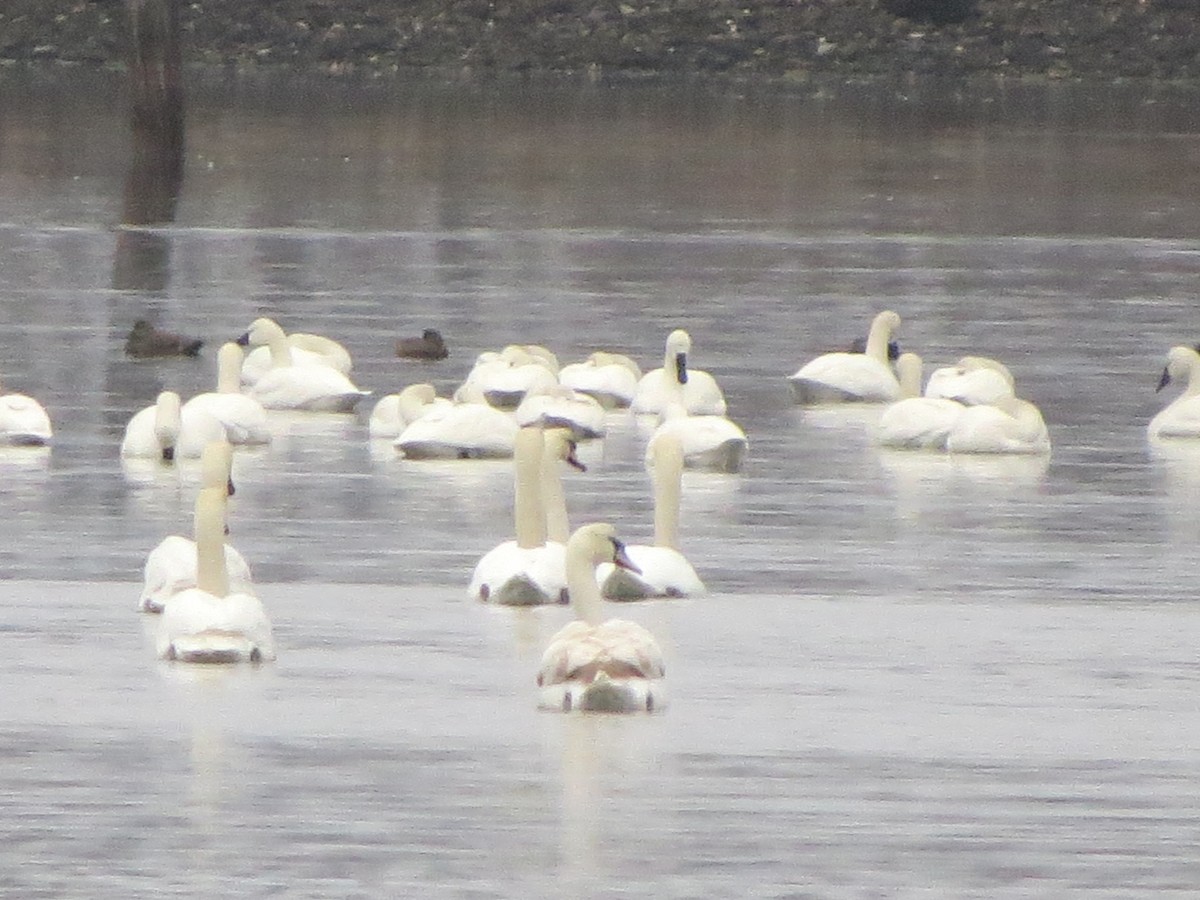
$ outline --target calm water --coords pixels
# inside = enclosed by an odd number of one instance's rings
[[[1200,265],[1200,108],[1188,94],[1022,88],[987,93],[847,88],[794,95],[698,88],[244,83],[193,85],[183,191],[170,227],[120,228],[132,178],[120,85],[23,82],[6,75],[0,131],[0,381],[41,398],[57,426],[53,450],[0,452],[1,794],[0,891],[15,897],[254,896],[307,897],[948,897],[1193,896],[1200,879],[1200,675],[1193,553],[1200,534],[1200,451],[1153,452],[1143,436],[1167,348],[1197,339],[1195,292]],[[341,339],[355,356],[355,381],[381,395],[421,379],[451,390],[478,352],[516,341],[546,343],[567,362],[603,346],[656,366],[667,331],[685,325],[694,337],[693,364],[717,374],[752,449],[740,476],[687,475],[682,542],[713,596],[622,609],[658,634],[668,653],[671,708],[651,718],[566,717],[536,713],[532,676],[543,645],[568,612],[480,609],[463,596],[474,560],[511,532],[508,464],[407,462],[367,440],[364,416],[277,416],[274,444],[237,458],[232,540],[252,564],[280,641],[280,661],[259,671],[195,672],[154,662],[150,624],[134,612],[144,554],[165,534],[190,528],[191,476],[121,467],[115,453],[125,421],[164,387],[189,395],[214,383],[216,346],[260,315]],[[870,442],[874,411],[803,411],[791,405],[784,377],[818,352],[846,343],[884,306],[905,317],[900,341],[935,366],[974,352],[1002,358],[1051,424],[1050,460],[963,460],[880,452]],[[608,439],[581,448],[590,471],[566,476],[573,521],[612,519],[630,541],[649,538],[651,509],[638,424],[614,415]],[[210,341],[201,360],[132,362],[121,355],[125,333],[140,317]],[[453,356],[432,366],[394,359],[391,342],[428,326],[445,333]]]

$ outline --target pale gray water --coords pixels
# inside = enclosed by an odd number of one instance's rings
[[[1191,896],[1200,882],[1195,572],[1200,453],[1153,454],[1143,438],[1166,349],[1195,339],[1200,126],[1189,96],[1026,88],[980,97],[852,89],[806,98],[685,89],[437,86],[209,85],[193,88],[184,192],[171,228],[118,230],[127,162],[119,94],[100,83],[73,97],[63,86],[7,82],[0,142],[0,380],[43,400],[58,430],[52,451],[0,453],[0,593],[5,599],[0,791],[7,797],[0,888],[14,896],[518,896],[825,897]],[[540,649],[567,612],[479,609],[463,597],[473,561],[511,531],[506,463],[410,464],[367,442],[363,417],[282,417],[271,449],[238,456],[231,539],[252,563],[281,645],[279,662],[258,672],[189,673],[157,665],[135,603],[142,560],[162,535],[190,527],[191,483],[121,469],[115,451],[126,419],[165,386],[190,394],[212,384],[215,347],[262,314],[343,340],[355,356],[355,380],[380,394],[423,379],[450,390],[480,350],[537,340],[570,361],[604,345],[656,366],[667,330],[685,324],[695,340],[693,364],[716,373],[753,444],[742,475],[686,477],[683,546],[714,592],[704,600],[621,608],[656,632],[668,649],[672,705],[663,715],[620,721],[537,714],[532,679]],[[884,306],[903,315],[902,344],[937,365],[972,351],[1003,358],[1048,419],[1055,448],[1049,463],[911,457],[870,446],[871,414],[793,408],[783,378],[816,353],[847,342]],[[591,471],[566,477],[574,521],[611,518],[632,541],[649,536],[650,505],[637,425],[617,416],[608,440],[582,448]],[[120,354],[127,328],[140,316],[210,341],[200,361],[132,362]],[[435,366],[395,360],[391,340],[433,326],[445,333],[453,356]]]

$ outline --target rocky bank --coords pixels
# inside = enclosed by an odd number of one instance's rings
[[[415,68],[462,72],[558,72],[591,74],[696,74],[801,81],[815,77],[863,77],[934,74],[947,77],[992,76],[1111,80],[1141,78],[1179,81],[1200,79],[1200,0],[695,0],[190,0],[177,0],[186,62],[191,65],[245,69],[271,67],[338,74],[390,73]],[[122,65],[127,32],[124,0],[4,0],[0,5],[0,65],[65,64],[106,67]]]

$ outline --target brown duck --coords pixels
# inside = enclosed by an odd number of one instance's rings
[[[420,338],[401,338],[396,341],[395,348],[397,357],[430,360],[440,360],[448,357],[449,351],[440,333],[433,329],[425,329]]]
[[[203,344],[203,340],[185,337],[155,328],[149,321],[140,319],[135,322],[127,338],[125,345],[125,355],[135,358],[146,358],[180,356],[197,357]]]

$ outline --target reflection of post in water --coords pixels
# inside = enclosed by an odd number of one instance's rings
[[[126,0],[129,29],[128,63],[131,103],[131,162],[124,189],[122,220],[125,225],[149,225],[173,222],[183,176],[184,116],[181,77],[181,47],[177,0]],[[163,290],[167,283],[169,246],[160,235],[125,230],[119,234],[113,281],[118,289]]]

